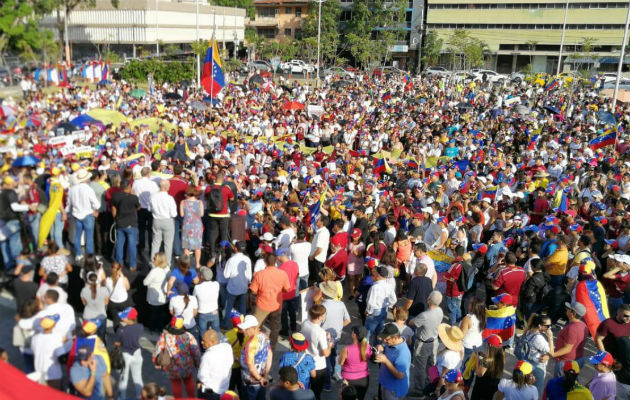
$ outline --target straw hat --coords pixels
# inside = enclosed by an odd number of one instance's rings
[[[75,173],[75,177],[77,181],[77,182],[81,183],[89,180],[91,176],[89,172],[85,169],[81,168]]]
[[[326,281],[328,282],[323,282],[319,284],[319,288],[324,295],[332,299],[338,298],[337,297],[337,285],[335,281]]]
[[[460,328],[456,326],[451,326],[442,322],[438,327],[438,335],[440,339],[448,349],[455,351],[463,351],[463,341],[464,335]]]

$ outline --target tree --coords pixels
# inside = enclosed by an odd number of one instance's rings
[[[340,41],[340,35],[338,29],[338,23],[341,12],[341,7],[339,1],[335,0],[331,0],[321,3],[321,32],[320,45],[321,60],[332,63],[335,57]],[[315,55],[317,50],[318,18],[318,14],[319,4],[315,2],[309,2],[308,16],[304,18],[303,25],[303,39],[315,38]],[[316,61],[316,55],[311,60]],[[312,39],[306,43],[313,43]],[[307,49],[302,48],[310,53]]]
[[[229,7],[233,7],[242,8],[246,9],[246,15],[252,20],[255,16],[255,9],[253,0],[215,0],[210,2],[220,6]]]
[[[436,65],[439,61],[442,50],[444,40],[439,37],[436,31],[429,31],[425,37],[424,45],[422,48],[422,61],[425,66],[432,66]]]
[[[45,0],[47,1],[54,2],[56,11],[57,26],[59,37],[58,37],[60,48],[63,48],[64,34],[64,21],[61,17],[61,11],[65,9],[65,14],[64,18],[69,18],[69,16],[74,9],[79,6],[94,7],[96,4],[96,0]],[[119,4],[119,0],[110,0],[113,7],[117,8]]]
[[[49,13],[53,8],[53,3],[49,0],[3,0],[0,6],[0,55],[8,51],[29,56],[42,49],[42,47],[51,37],[50,32],[39,30],[39,21],[42,15]]]
[[[596,61],[598,58],[598,56],[593,54],[594,49],[598,39],[594,37],[583,37],[580,46],[584,54],[587,59],[587,68],[590,63],[590,59]]]
[[[484,61],[484,52],[487,46],[483,41],[473,37],[466,30],[455,30],[451,35],[448,42],[449,49],[452,51],[452,55],[461,57],[458,67],[461,69],[468,69],[482,66]]]

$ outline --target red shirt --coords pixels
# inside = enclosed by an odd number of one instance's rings
[[[554,348],[559,349],[563,347],[568,343],[573,344],[573,346],[570,352],[556,359],[560,361],[576,360],[584,356],[584,346],[589,334],[588,328],[584,322],[580,321],[575,322],[572,322],[567,325],[559,332]]]
[[[462,265],[460,261],[454,261],[448,271],[444,274],[444,278],[450,278],[446,282],[446,295],[449,297],[457,297],[463,295],[464,292],[460,291],[457,286],[457,280],[462,271]]]
[[[493,287],[497,287],[495,295],[498,295],[506,293],[512,295],[512,305],[517,307],[518,303],[518,299],[521,287],[526,278],[526,274],[523,268],[513,265],[514,266],[509,266],[501,270],[493,283]]]
[[[325,263],[325,266],[332,269],[340,279],[341,278],[345,277],[348,261],[348,254],[345,249],[341,249],[334,254],[329,257]]]
[[[338,241],[341,247],[345,249],[347,249],[349,240],[349,236],[347,232],[342,231],[337,233],[331,238],[331,242]]]
[[[549,203],[546,198],[540,197],[534,201],[533,210],[535,212],[543,213],[547,211],[549,208]],[[536,225],[540,223],[544,217],[543,215],[535,215],[535,214],[531,216],[531,223],[535,225]]]
[[[387,246],[382,242],[379,242],[379,245],[377,249],[372,243],[369,244],[367,249],[366,252],[366,256],[378,259],[380,261],[384,255],[387,250]]]
[[[296,296],[296,288],[297,280],[299,276],[299,266],[295,261],[289,260],[280,265],[278,268],[281,270],[285,271],[288,277],[290,285],[291,285],[289,291],[282,293],[282,297],[283,301],[294,299]]]
[[[185,197],[185,192],[189,185],[189,183],[177,177],[169,179],[170,185],[168,193],[173,197],[179,210],[180,203]]]
[[[231,190],[228,186],[225,185],[221,186],[221,187],[223,198],[222,206],[223,206],[221,211],[216,213],[210,213],[213,214],[222,214],[229,215],[229,200],[233,199],[235,197],[234,196]],[[212,189],[220,187],[217,185],[210,185],[212,186],[208,186],[206,193],[208,195]]]

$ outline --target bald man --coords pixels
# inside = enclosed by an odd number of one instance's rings
[[[226,366],[230,366],[234,363],[232,348],[227,342],[219,343],[219,334],[214,329],[209,329],[204,334],[201,340],[201,344],[204,350],[201,360],[198,372],[198,392],[197,397],[202,399],[219,400],[221,395],[228,390],[231,374],[231,368],[226,368]]]
[[[174,218],[177,216],[177,209],[175,199],[168,193],[171,183],[167,180],[161,180],[159,184],[160,190],[156,193],[152,194],[149,203],[149,210],[152,214],[153,219],[152,230],[153,236],[151,250],[151,259],[153,259],[154,255],[159,252],[162,242],[164,242],[164,252],[170,267],[172,260],[172,253],[175,228]]]

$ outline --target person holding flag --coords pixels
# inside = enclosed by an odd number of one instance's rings
[[[215,99],[225,85],[225,80],[223,68],[216,40],[213,38],[210,46],[208,47],[204,61],[203,70],[201,76],[201,85],[205,91],[209,94],[212,99]]]

